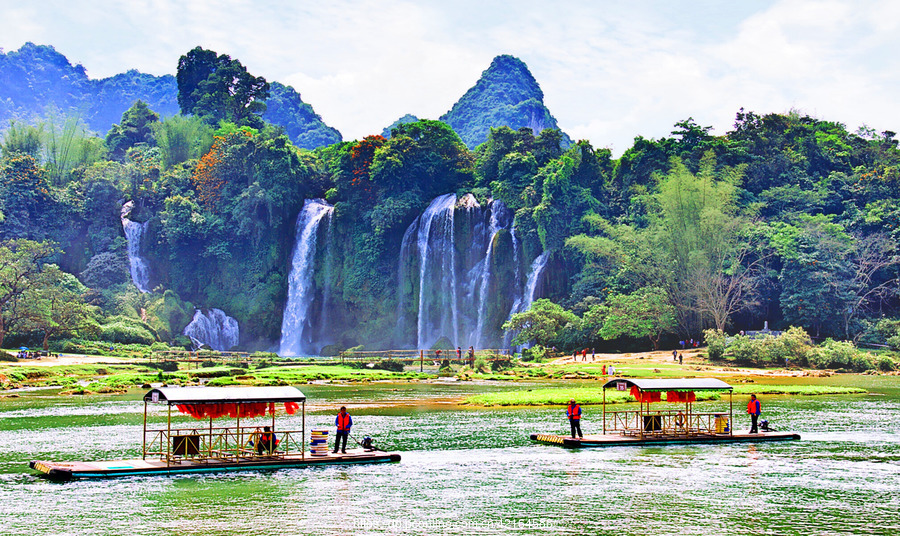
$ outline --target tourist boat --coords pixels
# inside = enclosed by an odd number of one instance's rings
[[[373,448],[348,450],[346,454],[333,454],[328,450],[326,430],[314,430],[310,432],[311,447],[308,453],[305,405],[306,397],[295,387],[163,387],[150,390],[143,398],[144,407],[142,455],[140,459],[71,462],[31,461],[30,467],[52,478],[63,480],[128,476],[276,469],[294,467],[396,462],[400,460],[400,454],[386,452]],[[276,428],[276,413],[294,415],[299,410],[302,416],[300,430]],[[149,404],[167,404],[165,427],[148,422]],[[214,420],[221,417],[234,419],[233,426],[214,426]],[[178,417],[178,413],[189,415],[204,425],[198,425]]]
[[[753,442],[799,440],[801,435],[790,432],[763,431],[759,433],[738,433],[734,431],[732,386],[720,380],[711,378],[683,379],[616,379],[609,380],[603,387],[602,423],[595,423],[602,426],[602,433],[579,438],[549,433],[530,434],[530,440],[572,448],[635,445]],[[727,410],[697,412],[693,405],[698,391],[712,391],[727,392],[729,396]],[[639,404],[638,410],[606,411],[606,389],[629,392]],[[666,393],[666,402],[671,404],[664,408],[651,407],[652,402],[661,402],[662,393]]]

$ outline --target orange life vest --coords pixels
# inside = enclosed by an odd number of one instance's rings
[[[340,414],[340,412],[337,416],[337,427],[339,431],[349,430],[350,425],[351,421],[349,413]]]
[[[570,419],[580,420],[581,412],[580,405],[577,404],[573,406],[568,406],[567,410],[567,414]]]
[[[747,408],[747,413],[753,415],[760,415],[760,404],[758,399],[756,400],[749,400]]]

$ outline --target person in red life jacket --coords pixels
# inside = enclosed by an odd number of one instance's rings
[[[584,438],[580,427],[580,421],[582,412],[580,406],[576,403],[574,399],[571,399],[567,407],[566,414],[568,419],[569,419],[571,431],[571,437],[576,438],[576,430],[579,438]]]
[[[761,407],[760,402],[757,398],[755,394],[751,394],[751,397],[747,407],[747,413],[751,415],[751,428],[750,433],[753,434],[758,433],[757,423],[759,415],[761,414]]]
[[[265,426],[262,432],[257,434],[257,442],[256,447],[258,455],[262,455],[265,452],[270,455],[274,452],[277,443],[277,439],[274,433],[271,431],[269,426]]]
[[[340,449],[342,453],[346,453],[346,446],[352,424],[352,417],[347,413],[346,408],[342,406],[335,420],[335,424],[337,428],[335,444],[333,453],[337,453],[342,440],[343,438],[343,445]]]

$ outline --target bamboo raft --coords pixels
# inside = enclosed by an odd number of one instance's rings
[[[307,434],[305,423],[305,396],[294,387],[185,387],[153,389],[144,396],[144,418],[142,455],[139,459],[63,462],[36,460],[30,462],[29,467],[53,479],[64,480],[145,475],[158,475],[253,470],[268,470],[285,468],[370,463],[400,462],[400,454],[373,449],[351,449],[346,453],[338,454],[327,451],[327,431],[313,431],[310,452],[306,450]],[[301,430],[279,429],[275,427],[276,405],[283,405],[285,413],[292,415],[302,408]],[[148,407],[149,403],[164,403],[169,407],[165,428],[148,425]],[[173,407],[179,412],[203,421],[206,426],[185,426],[173,420]],[[234,426],[215,427],[213,420],[225,416],[236,419]],[[272,419],[262,430],[258,420],[268,414]]]
[[[530,433],[531,441],[573,448],[623,446],[643,446],[677,444],[764,442],[800,440],[800,435],[792,432],[764,431],[760,433],[734,433],[733,428],[733,412],[732,387],[721,380],[707,378],[703,379],[612,379],[603,386],[602,433],[579,438],[551,433]],[[729,393],[728,411],[706,412],[694,412],[695,391],[725,391]],[[631,389],[631,393],[639,404],[639,410],[615,411],[606,411],[606,391],[609,387],[623,392]],[[651,409],[651,403],[661,401],[661,392],[667,392],[667,402],[685,403],[683,407],[674,406],[663,409]]]

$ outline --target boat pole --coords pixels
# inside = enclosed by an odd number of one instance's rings
[[[167,448],[166,460],[167,468],[170,464],[171,458],[171,449],[172,445],[171,436],[171,402],[166,406],[168,407],[167,424],[167,438],[166,436]]]
[[[305,440],[306,442],[305,435],[305,398],[302,402],[302,429],[301,452],[301,457],[305,460]]]
[[[145,399],[144,404],[143,431],[142,446],[142,459],[146,460],[146,453],[147,449],[146,445],[147,425],[147,402]]]
[[[734,424],[733,417],[733,389],[729,393],[729,435],[733,435]]]
[[[603,390],[603,433],[605,436],[606,432],[606,396],[605,398],[606,389],[604,385]]]
[[[423,372],[424,358],[424,350],[420,350],[420,373]]]
[[[210,414],[209,427],[208,452],[208,455],[211,459],[212,455],[212,447],[213,425],[213,418]]]

